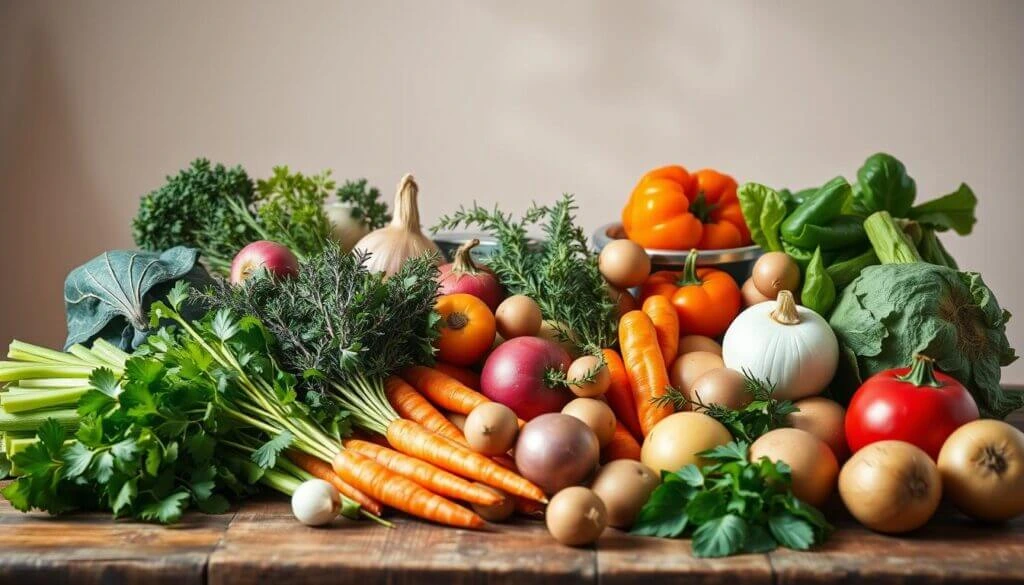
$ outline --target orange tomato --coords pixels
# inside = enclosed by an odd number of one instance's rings
[[[672,165],[653,170],[645,174],[634,189],[622,213],[623,226],[628,238],[647,248],[686,250],[691,248],[710,249],[732,248],[749,244],[751,240],[736,194],[737,184],[730,176],[708,169],[691,174],[682,166]]]
[[[435,307],[441,317],[441,334],[437,341],[438,359],[460,366],[467,366],[478,362],[492,346],[495,338],[496,324],[494,315],[483,301],[473,295],[461,293],[440,296]]]
[[[717,337],[724,333],[741,308],[741,293],[738,285],[728,273],[717,269],[696,267],[697,250],[690,250],[683,272],[662,271],[654,272],[641,287],[641,300],[657,295],[667,297],[678,312],[680,333],[687,335],[695,334],[711,337]]]

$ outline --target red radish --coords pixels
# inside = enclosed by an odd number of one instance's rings
[[[271,275],[277,278],[289,278],[297,275],[299,271],[299,262],[295,255],[284,245],[272,241],[262,240],[248,244],[240,250],[232,261],[230,277],[230,282],[237,285],[245,281],[262,268],[266,268]]]
[[[554,387],[548,386],[547,379],[551,371],[561,372],[563,377],[572,360],[566,351],[556,343],[536,337],[518,337],[500,344],[487,358],[481,374],[481,392],[490,399],[508,406],[522,419],[530,420],[542,414],[560,411],[574,396],[567,388],[561,385]]]
[[[475,265],[471,257],[471,250],[481,242],[477,239],[473,239],[462,245],[456,252],[454,262],[440,266],[439,286],[439,294],[444,295],[458,293],[466,293],[481,299],[494,312],[504,297],[503,289],[495,275],[487,268]]]

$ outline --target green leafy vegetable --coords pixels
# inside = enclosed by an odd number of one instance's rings
[[[663,395],[652,400],[656,404],[670,404],[677,410],[692,410],[706,414],[723,424],[734,438],[750,443],[771,430],[786,426],[785,417],[800,410],[789,400],[779,400],[774,398],[775,385],[755,377],[748,372],[744,372],[745,381],[744,390],[751,395],[751,402],[741,409],[733,409],[716,403],[706,404],[698,397],[693,401],[677,389],[669,387]]]
[[[772,462],[764,457],[754,462],[748,461],[748,442],[733,442],[700,454],[713,463],[700,469],[691,464],[674,473],[662,472],[662,482],[642,509],[633,529],[633,534],[673,538],[691,534],[694,555],[700,557],[721,557],[741,553],[768,552],[780,546],[800,550],[807,550],[825,540],[833,530],[818,510],[794,497],[790,489],[791,482],[790,469],[784,462]]]
[[[198,250],[178,246],[159,253],[118,250],[106,252],[70,272],[65,282],[64,293],[68,332],[65,348],[102,338],[124,351],[140,346],[150,332],[149,307],[154,301],[165,298],[179,280],[198,285],[204,285],[212,281],[204,268],[198,264]],[[187,315],[197,316],[198,307],[188,307]]]
[[[952,229],[960,235],[969,235],[976,221],[975,210],[978,201],[970,187],[965,184],[961,183],[960,187],[954,192],[930,201],[917,205],[910,210],[908,216],[926,226],[932,227],[940,231]]]
[[[551,207],[533,205],[518,222],[497,209],[490,211],[476,205],[441,218],[433,230],[477,226],[493,235],[500,247],[486,259],[487,264],[511,294],[523,294],[532,298],[539,304],[544,318],[550,320],[561,340],[573,344],[584,352],[611,346],[616,340],[616,309],[597,266],[597,257],[590,249],[583,230],[574,224],[575,203],[571,195],[566,195]],[[545,237],[540,246],[534,247],[527,235],[528,229],[540,223]]]
[[[331,236],[331,225],[323,209],[325,202],[336,187],[329,170],[313,176],[290,172],[287,166],[273,167],[271,178],[257,181],[254,203],[255,210],[255,222],[254,229],[260,233],[262,239],[274,241],[286,246],[300,259],[320,252]],[[239,217],[247,217],[245,210],[240,210]]]
[[[831,277],[825,268],[822,258],[821,248],[817,248],[805,271],[803,286],[801,292],[801,303],[821,315],[828,315],[835,303],[836,287]]]
[[[907,217],[916,196],[916,185],[914,180],[907,175],[905,166],[893,156],[885,153],[878,153],[868,158],[857,173],[858,180],[853,192],[853,209],[857,214],[865,217],[877,211],[887,211],[895,217]]]
[[[340,201],[352,205],[352,217],[362,222],[367,229],[374,230],[386,226],[391,220],[391,216],[388,212],[387,205],[381,201],[381,192],[375,187],[369,186],[366,178],[353,181],[347,181],[337,190],[337,196]]]
[[[751,232],[752,240],[766,251],[782,251],[782,245],[779,235],[781,225],[788,212],[786,200],[782,195],[766,186],[754,183],[747,183],[740,187],[737,193],[743,215]]]
[[[220,164],[214,166],[206,159],[196,159],[190,166],[172,177],[168,177],[165,185],[143,197],[138,212],[132,223],[134,241],[143,250],[158,252],[177,246],[184,246],[200,249],[206,263],[216,271],[226,273],[235,254],[248,243],[261,238],[251,222],[240,220],[239,211],[249,209],[254,197],[254,186],[246,172],[239,166],[230,169]]]
[[[862,378],[908,363],[918,354],[931,356],[940,370],[954,377],[970,390],[983,416],[1002,418],[1024,405],[1024,394],[1004,392],[1000,386],[1001,368],[1015,361],[1017,357],[1006,336],[1006,325],[1011,315],[1001,307],[979,273],[967,272],[914,260],[916,251],[888,215],[881,211],[867,219],[866,226],[876,252],[884,264],[866,268],[841,294],[829,322],[844,345],[856,356],[857,369]]]

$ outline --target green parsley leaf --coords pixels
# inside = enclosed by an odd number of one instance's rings
[[[814,533],[810,524],[804,520],[786,512],[782,512],[769,518],[768,525],[770,531],[778,543],[785,547],[797,550],[808,550],[815,541]]]
[[[693,490],[685,484],[677,481],[664,483],[658,486],[647,503],[643,506],[633,527],[631,533],[637,535],[651,536],[671,538],[681,536],[688,526],[688,519],[685,513],[686,502],[691,495]]]
[[[119,515],[130,507],[137,495],[137,478],[131,478],[123,483],[117,491],[115,496],[110,505],[115,515]]]
[[[74,442],[63,450],[62,455],[62,459],[64,463],[63,477],[69,479],[74,479],[84,474],[92,462],[94,456],[94,452],[80,442]]]
[[[696,529],[693,536],[692,545],[694,555],[698,557],[722,557],[734,554],[742,550],[747,533],[747,524],[741,517],[730,514],[709,521]]]
[[[292,442],[294,438],[292,434],[287,431],[283,431],[265,443],[252,453],[251,459],[256,465],[262,469],[268,469],[275,466],[277,458]]]
[[[146,506],[141,510],[140,517],[145,520],[152,521],[156,521],[165,524],[176,522],[181,518],[185,507],[190,499],[190,493],[183,491],[177,491],[161,499],[151,503]]]

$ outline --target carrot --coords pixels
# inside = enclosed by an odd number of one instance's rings
[[[373,460],[388,469],[406,478],[439,495],[482,505],[493,505],[501,503],[503,498],[495,491],[470,482],[431,464],[370,442],[355,440],[345,440],[343,446]]]
[[[680,324],[677,311],[667,297],[660,295],[652,295],[645,300],[642,306],[642,310],[653,322],[664,363],[668,366],[675,360],[678,352],[680,333]]]
[[[617,419],[632,433],[635,438],[640,439],[644,436],[641,429],[637,413],[637,408],[626,370],[621,357],[614,349],[603,349],[603,355],[611,380],[609,387],[604,396],[607,402],[615,414]]]
[[[388,425],[387,433],[388,441],[396,450],[431,463],[443,469],[500,489],[512,495],[517,495],[544,502],[546,501],[543,491],[532,483],[488,458],[446,438],[427,430],[417,423],[399,418]]]
[[[289,449],[286,453],[287,457],[296,465],[312,475],[331,484],[342,494],[357,502],[366,511],[378,516],[382,513],[381,504],[343,480],[332,468],[330,464],[316,457],[294,449]]]
[[[465,508],[427,490],[414,482],[391,471],[375,461],[353,451],[342,449],[334,456],[333,469],[341,478],[388,505],[414,516],[442,524],[472,529],[482,529],[485,524],[482,518]]]
[[[601,451],[603,463],[619,459],[630,459],[639,461],[641,453],[641,446],[629,431],[622,423],[617,421],[615,431],[611,440]]]
[[[479,374],[471,370],[463,368],[443,362],[436,362],[433,367],[437,370],[455,379],[464,385],[474,390],[480,390],[480,378]]]
[[[652,399],[662,396],[670,382],[665,362],[662,357],[654,325],[650,318],[642,311],[630,311],[621,318],[619,326],[620,347],[628,378],[632,389],[641,430],[644,438],[658,422],[674,412],[670,404],[655,405]]]
[[[491,401],[486,397],[450,376],[436,369],[423,366],[413,366],[401,371],[401,377],[427,398],[431,402],[437,406],[449,411],[467,415],[477,406]]]
[[[467,444],[465,437],[461,431],[418,392],[413,387],[397,376],[389,376],[385,382],[385,391],[388,401],[399,415],[405,418],[419,423],[428,429],[462,444]]]

